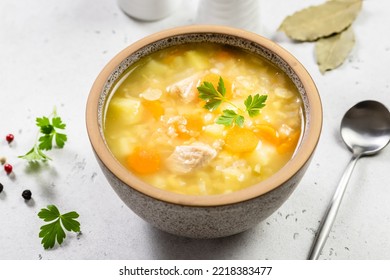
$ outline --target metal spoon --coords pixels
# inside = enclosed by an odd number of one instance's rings
[[[318,258],[326,241],[338,211],[349,180],[356,163],[360,157],[365,156],[374,155],[385,147],[390,142],[390,112],[384,105],[376,101],[369,100],[358,103],[347,111],[342,120],[340,130],[343,140],[349,149],[353,154],[352,158],[348,164],[325,214],[311,249],[308,259],[313,260]]]

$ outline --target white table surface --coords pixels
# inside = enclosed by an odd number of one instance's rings
[[[96,162],[86,132],[84,115],[87,96],[94,80],[104,65],[119,51],[144,36],[171,27],[196,23],[197,1],[185,1],[177,12],[164,20],[153,22],[138,22],[125,15],[118,7],[115,0],[80,0],[76,1],[28,0],[1,0],[0,8],[0,156],[5,156],[14,168],[14,176],[8,176],[0,169],[0,181],[5,187],[0,196],[0,259],[276,259],[305,259],[322,216],[344,169],[351,156],[339,137],[339,123],[345,111],[360,100],[373,99],[381,101],[390,109],[390,36],[388,36],[390,1],[382,0],[364,1],[362,12],[354,24],[356,44],[346,63],[339,68],[324,75],[320,74],[314,59],[314,44],[293,42],[275,30],[286,16],[304,7],[325,2],[320,0],[285,0],[261,1],[261,34],[276,41],[299,59],[311,74],[318,87],[323,102],[324,118],[322,135],[311,165],[299,186],[286,203],[264,222],[242,234],[214,240],[195,240],[173,236],[155,229],[142,220],[124,205],[108,184]],[[374,157],[363,158],[358,162],[336,221],[323,251],[322,259],[390,259],[390,147]],[[16,157],[30,150],[36,136],[35,117],[51,114],[54,105],[67,124],[68,142],[64,149],[47,152],[54,160],[39,170],[30,170],[26,162]],[[37,216],[38,211],[49,204],[55,204],[63,211],[76,210],[80,215],[82,235],[69,234],[62,246],[49,250],[44,250],[38,237],[39,228],[43,223]],[[25,188],[33,192],[33,199],[26,203],[20,195]],[[7,133],[15,134],[15,141],[10,145],[4,140]]]

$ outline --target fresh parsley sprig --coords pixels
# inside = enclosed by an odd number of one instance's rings
[[[252,95],[249,95],[244,102],[246,109],[247,112],[250,117],[252,117],[256,116],[260,113],[260,109],[264,107],[266,105],[265,103],[267,99],[267,95],[261,95],[257,94],[252,97]]]
[[[225,96],[226,94],[226,90],[223,79],[220,77],[218,84],[217,91],[214,86],[211,82],[204,81],[202,85],[197,88],[199,93],[199,98],[206,101],[206,103],[203,107],[209,110],[214,110],[218,108],[221,104],[223,102],[227,102],[227,100]]]
[[[198,88],[199,98],[207,102],[203,107],[211,111],[216,109],[224,102],[228,103],[237,109],[236,110],[228,109],[223,110],[222,115],[217,118],[216,121],[217,124],[221,124],[227,126],[231,126],[235,124],[241,127],[243,127],[245,119],[243,115],[245,112],[251,117],[257,116],[260,112],[260,109],[264,107],[267,99],[267,95],[261,95],[257,94],[253,96],[251,94],[244,100],[245,110],[244,112],[243,110],[226,98],[226,89],[222,77],[220,77],[218,83],[217,90],[212,83],[205,81]]]
[[[40,228],[39,237],[42,238],[41,244],[43,244],[44,249],[53,248],[56,242],[61,245],[66,237],[65,232],[63,228],[70,232],[72,231],[78,233],[80,232],[80,223],[76,220],[79,216],[78,212],[73,211],[65,214],[60,214],[58,208],[54,205],[48,205],[47,208],[42,208],[38,214],[38,217],[42,219],[46,222],[52,222],[44,225]]]
[[[36,118],[36,124],[39,128],[39,131],[36,143],[35,142],[34,146],[24,155],[18,157],[30,161],[45,161],[52,159],[43,152],[44,151],[51,150],[53,147],[53,140],[57,148],[63,148],[67,140],[67,136],[64,132],[66,125],[62,120],[57,114],[56,109],[54,109],[51,115],[47,117],[45,116]]]
[[[240,127],[243,127],[245,119],[244,116],[237,114],[234,110],[226,109],[227,110],[223,110],[223,114],[217,118],[216,122],[217,124],[221,124],[227,126],[233,126],[231,125],[236,124]]]

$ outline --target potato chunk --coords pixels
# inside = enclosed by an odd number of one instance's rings
[[[135,98],[129,97],[123,98],[125,97],[113,97],[110,103],[110,110],[111,117],[121,119],[127,124],[134,124],[140,121],[142,108],[140,100]]]

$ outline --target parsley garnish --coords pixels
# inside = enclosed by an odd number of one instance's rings
[[[242,114],[246,112],[250,117],[254,117],[260,113],[260,109],[264,107],[267,99],[267,95],[261,95],[257,94],[253,96],[249,95],[244,102],[245,107],[245,111],[241,109],[236,105],[230,101],[226,97],[226,90],[222,77],[219,78],[217,90],[212,83],[205,81],[197,88],[199,93],[199,98],[206,101],[204,108],[212,111],[216,109],[224,102],[228,103],[237,109],[235,110],[229,109],[223,110],[223,114],[217,118],[216,123],[221,124],[227,126],[231,126],[235,124],[241,127],[244,125],[245,118]]]
[[[54,205],[48,205],[47,208],[42,208],[38,214],[39,218],[43,219],[46,222],[51,222],[51,223],[43,225],[40,229],[39,237],[42,238],[41,243],[45,249],[53,248],[56,241],[61,245],[66,236],[63,226],[67,231],[80,232],[80,223],[76,220],[79,216],[78,212],[73,211],[65,214],[60,214],[58,208]]]
[[[199,92],[199,98],[200,98],[206,101],[206,103],[203,107],[209,110],[213,110],[217,109],[222,102],[227,102],[226,98],[225,97],[226,93],[226,89],[224,85],[223,79],[220,77],[218,84],[217,91],[215,88],[213,84],[209,82],[205,81],[202,85],[197,88]]]
[[[43,151],[51,150],[53,147],[53,139],[55,143],[55,146],[59,148],[63,148],[67,139],[67,135],[63,133],[66,126],[66,124],[62,122],[61,117],[57,116],[56,109],[54,109],[52,114],[48,117],[45,116],[40,118],[36,118],[36,124],[39,128],[39,131],[36,143],[25,155],[18,157],[30,161],[41,161],[52,160]]]
[[[244,121],[244,116],[240,115],[239,115],[233,110],[225,109],[227,110],[224,110],[222,115],[217,118],[216,122],[217,124],[221,124],[226,126],[230,126],[234,124],[234,123],[241,127],[243,127]]]
[[[252,97],[250,94],[244,102],[245,106],[249,116],[252,117],[256,116],[260,113],[260,109],[264,107],[266,105],[265,102],[267,99],[267,95],[261,95],[257,94]]]

